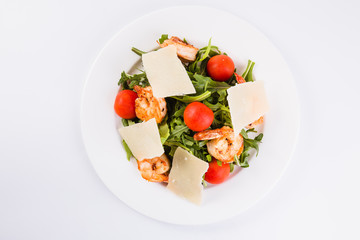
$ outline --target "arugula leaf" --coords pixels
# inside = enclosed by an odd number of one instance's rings
[[[175,111],[173,115],[176,117],[178,117],[183,116],[186,106],[185,105],[183,106],[176,111]]]
[[[230,85],[225,82],[220,82],[212,80],[210,77],[203,76],[197,73],[188,76],[191,78],[192,78],[192,82],[197,92],[203,92],[208,90],[212,92],[220,90],[225,90],[231,87]]]
[[[205,173],[202,178],[202,185],[205,187],[203,188],[207,187],[207,182],[205,180]]]
[[[132,119],[121,119],[122,123],[124,127],[130,126],[137,123],[142,122],[140,119],[130,120]]]
[[[262,138],[263,138],[263,134],[262,133],[260,134],[256,137],[253,139],[256,141],[261,142]]]
[[[208,44],[208,45],[203,55],[199,61],[200,62],[206,59],[208,56],[211,49],[211,39],[210,37]]]
[[[253,139],[249,138],[248,133],[251,132],[257,132],[253,130],[255,129],[250,129],[246,131],[243,129],[242,129],[240,134],[242,135],[244,142],[244,149],[242,153],[241,154],[239,159],[238,160],[236,155],[235,157],[235,161],[237,164],[238,165],[244,168],[249,167],[248,160],[249,156],[250,156],[249,152],[251,149],[255,149],[256,151],[256,156],[258,156],[259,148],[258,144],[261,143],[262,137],[263,139],[263,134],[261,133]]]
[[[201,75],[206,75],[206,66],[209,59],[214,56],[217,55],[221,54],[221,51],[219,51],[218,47],[214,46],[211,45],[211,38],[210,38],[208,46],[202,48],[198,51],[197,56],[195,61],[190,64],[189,64],[187,69],[188,71],[193,73],[197,73]]]
[[[161,139],[161,143],[164,144],[166,140],[167,140],[170,135],[170,131],[168,125],[165,119],[162,123],[158,125],[160,137]]]
[[[148,53],[143,51],[142,51],[134,47],[132,47],[131,50],[136,54],[140,56],[141,56],[146,53]]]
[[[124,127],[130,126],[129,125],[128,120],[127,119],[123,119],[123,117],[121,120]]]
[[[193,96],[188,96],[188,95],[181,97],[177,97],[173,96],[172,98],[173,98],[182,102],[187,103],[193,102],[195,101],[199,101],[199,102],[204,100],[208,98],[211,94],[210,90],[205,92],[199,95]]]
[[[232,173],[234,169],[234,164],[232,163],[228,164],[230,165],[230,173]]]
[[[182,135],[181,137],[182,143],[186,144],[185,145],[190,147],[194,145],[195,143],[193,139],[188,139],[186,136],[188,135]]]
[[[157,41],[161,44],[166,40],[168,40],[168,34],[162,34],[161,38]]]
[[[248,161],[248,157],[251,155],[248,153],[248,150],[244,150],[240,156],[239,162],[240,162],[239,166],[243,168],[245,168],[249,167]]]
[[[123,87],[123,89],[129,89],[133,90],[134,85],[138,85],[142,87],[145,87],[150,85],[146,76],[146,73],[144,72],[137,74],[132,75],[125,73],[125,71],[124,70],[121,74],[121,77],[119,81],[118,80],[118,85]]]
[[[242,76],[245,80],[247,82],[251,82],[255,81],[253,79],[253,73],[252,75],[253,68],[255,64],[255,62],[253,62],[250,60],[248,60],[248,64],[246,68],[246,69],[242,75]]]
[[[225,90],[218,90],[217,92],[219,95],[218,101],[221,102],[222,102],[226,99],[227,93],[227,91]]]
[[[205,100],[203,103],[213,111],[213,112],[218,110],[219,109],[224,105],[219,102],[215,103],[217,104],[212,104],[209,102]]]
[[[134,156],[133,155],[130,149],[124,139],[122,142],[122,143],[126,152],[127,156],[127,160],[130,161],[130,158]]]
[[[190,149],[180,142],[178,141],[166,141],[164,144],[164,146],[168,146],[172,148],[171,149],[169,153],[167,153],[171,156],[173,156],[177,148],[177,147],[181,147],[186,150],[190,152],[191,152]]]
[[[173,131],[171,131],[170,137],[175,138],[180,138],[182,134],[189,131],[189,128],[185,125],[178,125],[174,127]]]
[[[242,129],[240,133],[241,134],[243,138],[249,138],[247,134],[247,132],[250,130],[245,131],[245,129]]]
[[[222,105],[219,109],[214,112],[214,120],[211,126],[213,128],[220,128],[223,126],[227,126],[232,127],[232,125],[230,113],[229,107],[227,106]]]

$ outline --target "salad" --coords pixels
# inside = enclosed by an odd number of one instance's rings
[[[233,60],[226,53],[221,51],[217,46],[213,46],[210,38],[208,45],[199,49],[187,42],[187,40],[163,34],[157,41],[160,49],[175,45],[177,54],[196,92],[191,94],[163,97],[155,97],[147,75],[146,71],[131,75],[123,71],[118,84],[120,88],[115,100],[114,107],[116,114],[122,118],[122,125],[126,127],[145,122],[155,119],[164,153],[160,156],[148,159],[137,159],[138,167],[142,177],[151,182],[168,182],[174,156],[177,148],[181,148],[208,164],[208,168],[203,177],[203,185],[206,186],[206,182],[213,184],[220,184],[226,180],[235,167],[249,168],[249,159],[251,151],[258,153],[263,134],[256,132],[255,127],[263,123],[263,116],[251,123],[241,130],[240,134],[234,134],[228,99],[228,89],[237,85],[254,81],[253,74],[254,62],[249,59],[246,69],[241,75],[237,73]],[[134,156],[127,142],[123,140],[122,142],[129,161]],[[141,57],[145,52],[133,47],[132,51]]]

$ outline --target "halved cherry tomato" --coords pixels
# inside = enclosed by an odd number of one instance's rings
[[[230,173],[230,165],[227,163],[225,163],[221,162],[221,166],[219,165],[217,160],[214,158],[211,159],[213,160],[209,163],[209,167],[206,173],[205,174],[205,181],[206,181],[212,184],[219,184],[225,181],[228,177]]]
[[[214,115],[211,109],[204,104],[199,102],[192,102],[185,108],[184,115],[184,121],[185,123],[191,130],[196,131],[201,131],[207,129],[212,123],[214,119]]]
[[[121,117],[125,119],[132,119],[136,117],[135,110],[135,101],[137,97],[137,93],[131,90],[123,90],[119,92],[118,93],[115,100],[114,107],[115,112]]]
[[[245,79],[241,76],[236,73],[234,73],[234,74],[236,78],[236,80],[238,84],[245,83],[246,83]]]
[[[225,55],[218,55],[211,57],[207,64],[207,72],[211,78],[217,81],[226,81],[231,78],[234,72],[235,68],[235,66],[233,60],[229,57]]]

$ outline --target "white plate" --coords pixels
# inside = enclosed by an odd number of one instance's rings
[[[83,139],[89,157],[98,175],[108,188],[120,199],[130,207],[145,215],[164,222],[189,225],[211,223],[226,219],[243,212],[263,197],[276,183],[284,171],[292,155],[297,137],[299,122],[299,110],[296,91],[293,78],[280,53],[265,36],[248,23],[231,14],[211,8],[190,6],[171,8],[157,11],[142,17],[128,25],[109,41],[98,56],[92,68],[84,88],[81,117]],[[209,187],[204,190],[203,204],[199,206],[194,205],[166,190],[163,184],[151,183],[142,179],[134,162],[128,162],[117,129],[119,118],[114,114],[113,105],[118,89],[117,83],[123,70],[128,71],[140,58],[129,49],[133,46],[145,51],[153,50],[157,45],[155,41],[164,33],[174,36],[185,37],[189,42],[199,47],[206,46],[210,37],[212,37],[212,44],[217,46],[234,60],[238,72],[242,73],[249,59],[256,62],[254,70],[255,78],[264,81],[271,108],[265,119],[264,136],[258,157],[251,159],[249,168],[237,172],[223,184]]]

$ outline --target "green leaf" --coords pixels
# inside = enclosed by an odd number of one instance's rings
[[[261,133],[256,137],[254,139],[255,141],[260,142],[261,142],[263,137],[263,133]]]
[[[218,47],[210,45],[211,41],[211,40],[210,38],[208,46],[202,48],[197,52],[197,56],[195,61],[188,65],[187,69],[188,71],[193,73],[197,73],[201,75],[206,75],[206,66],[209,59],[214,56],[217,55],[221,54],[221,51],[219,51]]]
[[[218,101],[221,102],[225,100],[227,95],[227,91],[225,90],[218,90],[217,92],[219,95]]]
[[[248,139],[249,138],[247,134],[247,130],[246,132],[245,129],[242,129],[240,133],[244,139]]]
[[[199,101],[199,102],[204,100],[208,98],[211,94],[210,90],[205,92],[199,95],[193,96],[188,96],[188,95],[181,97],[174,97],[174,96],[170,98],[173,98],[182,102],[186,103],[190,103],[195,101]]]
[[[258,144],[259,143],[255,140],[249,139],[244,139],[244,146],[249,146],[247,147],[256,149],[257,154],[256,155],[257,157],[259,149]]]
[[[142,122],[139,118],[136,122],[131,120],[128,120],[128,122],[129,126],[134,125],[134,124]]]
[[[240,161],[237,155],[235,153],[234,160],[235,164],[239,166],[240,166]]]
[[[222,166],[222,162],[218,160],[217,159],[217,164],[218,166]]]
[[[175,111],[173,115],[176,117],[184,116],[183,115],[183,114],[185,110],[186,106],[185,105],[183,106],[179,109]]]
[[[189,131],[189,128],[185,125],[179,125],[175,126],[175,127],[173,131],[171,131],[170,137],[173,138],[180,138],[180,136],[184,133]]]
[[[225,82],[220,82],[212,80],[210,77],[206,77],[196,73],[192,75],[194,80],[192,81],[195,88],[197,92],[201,92],[209,90],[213,92],[216,91],[221,90],[225,90],[231,87],[230,85]]]
[[[158,40],[161,45],[165,40],[168,40],[168,34],[162,34],[161,38]]]
[[[255,64],[255,62],[253,62],[250,60],[248,60],[248,64],[246,68],[246,69],[242,75],[242,76],[245,80],[247,82],[251,82],[255,81],[253,79],[253,73],[252,75],[253,68]]]
[[[130,159],[133,155],[130,149],[124,139],[122,142],[122,143],[126,152],[127,156],[127,160],[130,161]]]
[[[205,180],[205,173],[202,178],[202,185],[205,187],[203,188],[207,187],[207,184]]]
[[[232,173],[234,169],[234,164],[232,163],[228,164],[230,165],[230,173]]]
[[[130,126],[129,125],[128,120],[127,119],[123,119],[123,117],[121,120],[124,127]]]
[[[134,124],[138,123],[142,120],[136,119],[133,120],[129,119],[121,119],[122,123],[124,127],[130,126]]]
[[[159,125],[158,125],[160,137],[161,139],[161,143],[164,144],[166,140],[167,140],[170,135],[170,131],[167,122],[166,124],[166,120],[164,121]]]
[[[239,162],[240,160],[240,165],[242,168],[246,168],[249,167],[248,161],[248,157],[251,155],[246,151],[244,151],[240,156]]]
[[[248,133],[252,132],[256,132],[253,128],[246,131],[243,129],[242,129],[240,134],[243,136],[244,145],[244,149],[240,156],[239,163],[240,166],[246,168],[244,167],[249,167],[248,160],[250,154],[248,153],[252,148],[256,150],[256,156],[258,156],[259,148],[259,142],[260,144],[263,137],[263,134],[261,133],[253,139],[249,138]]]
[[[208,45],[205,52],[199,61],[200,62],[206,59],[208,56],[211,49],[211,39],[210,37],[208,44]]]
[[[184,135],[181,136],[182,143],[186,144],[185,145],[190,147],[194,145],[195,143],[193,139],[191,140],[190,140],[183,136],[186,136]]]
[[[207,106],[213,111],[215,111],[219,109],[224,105],[219,102],[215,103],[217,104],[212,104],[205,100],[203,103]]]
[[[163,144],[167,146],[172,146],[181,147],[190,152],[191,152],[190,149],[183,144],[178,141],[167,141]],[[175,147],[175,149],[174,152],[176,149]],[[172,154],[171,156],[173,156]]]
[[[143,51],[142,51],[134,47],[132,47],[131,50],[136,54],[140,56],[141,56],[146,53],[148,53]]]
[[[123,89],[129,89],[133,90],[134,85],[138,85],[142,87],[145,87],[150,85],[146,76],[145,72],[143,72],[139,74],[130,75],[125,73],[125,71],[124,70],[121,74],[121,77],[118,83],[118,85],[122,85]]]
[[[203,141],[196,141],[199,147],[202,147],[206,145],[208,141],[209,140],[205,140]]]
[[[252,133],[257,133],[257,131],[253,128],[249,129],[245,132],[247,133],[254,132]]]

